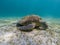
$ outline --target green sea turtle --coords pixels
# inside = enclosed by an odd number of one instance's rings
[[[39,29],[43,30],[47,29],[48,26],[47,26],[46,22],[45,22],[41,20],[43,19],[38,16],[33,15],[31,16],[27,16],[23,18],[18,22],[16,26],[19,27],[18,29],[27,31],[28,30],[36,28],[36,29],[40,28]]]

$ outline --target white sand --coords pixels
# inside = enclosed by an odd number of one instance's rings
[[[35,29],[31,32],[22,32],[18,30],[17,29],[15,25],[17,24],[12,23],[17,21],[13,20],[9,23],[3,23],[5,24],[1,23],[0,24],[0,45],[60,45],[60,25],[55,23],[52,23],[48,21],[49,29],[45,30],[39,30]]]

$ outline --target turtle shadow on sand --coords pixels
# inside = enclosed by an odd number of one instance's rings
[[[22,31],[29,32],[33,30],[34,29],[45,30],[49,27],[48,26],[45,21],[43,21],[41,17],[34,15],[30,15],[32,16],[27,16],[22,18],[22,19],[18,21],[16,25],[17,29]]]

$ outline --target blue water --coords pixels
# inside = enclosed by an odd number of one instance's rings
[[[0,17],[15,17],[19,16],[20,17],[25,16],[29,14],[35,14],[39,15],[43,17],[49,17],[60,18],[60,0],[0,0]]]

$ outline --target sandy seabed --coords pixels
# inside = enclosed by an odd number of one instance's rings
[[[58,22],[56,20],[55,22],[50,20],[46,20],[49,27],[47,30],[42,30],[34,29],[33,31],[29,32],[23,32],[19,30],[17,30],[16,25],[17,20],[13,19],[9,19],[7,20],[0,20],[0,45],[60,45],[60,23],[56,23]]]

